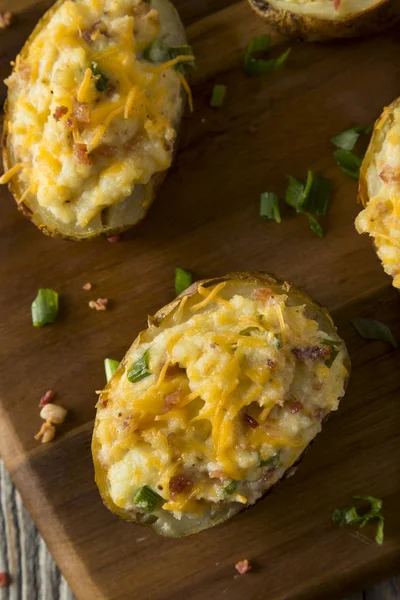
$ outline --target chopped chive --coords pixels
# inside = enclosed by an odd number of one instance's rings
[[[258,328],[254,326],[251,326],[244,329],[239,332],[239,335],[244,336],[250,336],[253,331],[259,331],[259,328]]]
[[[93,74],[96,78],[96,81],[95,86],[98,91],[103,92],[108,90],[109,85],[109,81],[108,79],[102,72],[99,68],[97,62],[92,61],[90,65],[90,69],[91,69]]]
[[[301,206],[303,201],[304,188],[304,184],[300,182],[293,177],[289,175],[289,185],[286,192],[285,199],[286,204],[287,204],[293,208],[295,208],[298,213]]]
[[[259,54],[264,54],[271,48],[271,39],[269,35],[264,34],[255,37],[251,39],[247,46],[244,57],[244,64],[243,64],[245,73],[249,75],[260,75],[276,69],[285,62],[291,50],[290,47],[277,58],[269,59],[258,58]]]
[[[237,491],[238,487],[238,482],[232,480],[223,488],[225,492],[229,495],[231,495],[235,493]]]
[[[344,150],[353,150],[354,147],[360,135],[361,134],[370,135],[372,127],[368,126],[359,126],[345,130],[332,138],[331,137],[331,142],[336,146]]]
[[[32,322],[35,327],[41,327],[46,324],[53,323],[56,319],[58,312],[58,293],[51,289],[39,289],[38,293],[32,304],[31,310],[32,316]]]
[[[261,460],[259,464],[260,467],[269,466],[274,467],[278,467],[280,463],[280,451],[279,451],[274,455],[265,460]]]
[[[260,218],[265,219],[274,220],[280,224],[281,220],[279,205],[279,200],[276,194],[272,192],[263,192],[260,197]]]
[[[142,510],[147,513],[151,513],[159,507],[160,507],[163,502],[163,498],[149,487],[150,486],[145,485],[139,489],[134,498],[134,503]]]
[[[138,382],[150,375],[149,367],[150,349],[147,349],[141,358],[132,365],[127,373],[127,379],[132,383]]]
[[[104,360],[104,364],[106,377],[107,382],[111,379],[118,368],[120,363],[119,361],[113,359],[107,358]]]
[[[394,348],[398,348],[398,343],[390,328],[384,323],[374,319],[358,318],[354,318],[351,322],[360,336],[365,339],[370,340],[381,340],[390,343]]]
[[[220,84],[216,84],[213,89],[210,103],[210,107],[217,108],[221,107],[224,101],[227,89],[228,88],[224,85]]]
[[[179,267],[175,268],[175,290],[177,295],[181,294],[184,291],[192,284],[192,276],[191,272],[185,270]]]
[[[382,513],[383,502],[379,499],[366,495],[360,495],[358,496],[353,496],[353,499],[365,501],[371,504],[371,509],[363,514],[359,514],[355,506],[347,508],[335,509],[332,514],[332,520],[341,526],[348,525],[356,525],[363,528],[367,523],[378,520],[378,525],[375,540],[380,546],[383,542],[384,538],[384,517]]]
[[[308,213],[306,213],[308,218],[310,229],[314,235],[319,236],[317,237],[323,238],[323,230],[320,224],[316,218],[312,214]]]
[[[304,183],[297,180],[293,177],[289,176],[289,185],[286,192],[285,199],[286,204],[295,209],[297,213],[301,213],[307,216],[310,228],[313,233],[319,237],[323,238],[323,230],[315,215],[322,216],[326,215],[328,209],[331,192],[331,182],[327,179],[316,174],[308,169],[306,182]]]
[[[342,171],[353,179],[358,180],[360,175],[360,169],[362,162],[362,158],[356,155],[350,150],[341,149],[341,148],[333,152],[336,161],[339,167]]]
[[[330,348],[330,357],[325,361],[325,365],[330,368],[338,355],[340,351],[342,344],[342,343],[337,341],[325,339],[321,339],[320,342]]]

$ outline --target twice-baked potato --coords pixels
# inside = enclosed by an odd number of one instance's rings
[[[375,124],[372,136],[360,170],[359,191],[358,199],[364,207],[357,217],[355,223],[358,233],[368,233],[373,239],[376,250],[386,273],[393,276],[393,286],[400,289],[400,99],[396,99],[390,106],[386,107]]]
[[[6,81],[8,92],[4,121],[3,158],[6,171],[0,182],[8,184],[20,208],[44,232],[75,240],[94,237],[100,234],[112,235],[130,227],[144,217],[171,163],[178,127],[183,113],[187,87],[184,69],[194,63],[178,13],[167,0],[60,0],[43,16],[17,58],[12,74]]]
[[[312,41],[368,35],[382,30],[394,24],[400,14],[400,0],[249,0],[250,4],[255,11],[270,24],[284,34]]]
[[[148,328],[138,336],[99,398],[92,443],[96,482],[107,507],[122,518],[150,525],[159,534],[175,537],[194,533],[225,521],[256,501],[289,472],[321,429],[321,423],[330,412],[337,409],[349,376],[350,362],[345,345],[338,335],[329,313],[301,291],[264,273],[235,273],[225,277],[197,282],[149,320]]]

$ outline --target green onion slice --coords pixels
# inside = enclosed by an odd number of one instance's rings
[[[267,53],[271,46],[271,39],[269,35],[265,34],[252,38],[247,46],[244,57],[244,70],[247,75],[260,75],[279,68],[286,60],[290,53],[291,49],[289,48],[277,58],[267,59],[258,58],[258,55]]]
[[[149,487],[150,486],[145,485],[139,489],[134,498],[134,503],[142,510],[147,513],[151,513],[161,506],[164,501],[162,497]]]
[[[327,213],[332,190],[332,186],[331,181],[314,173],[309,170],[308,173],[307,180],[304,192],[304,197],[302,205],[304,211],[320,216],[325,216]]]
[[[143,58],[148,61],[153,63],[160,64],[182,55],[188,56],[193,55],[193,49],[191,45],[177,46],[169,46],[160,40],[157,39],[152,41],[150,45],[143,51]],[[195,61],[187,61],[189,62],[179,63],[174,68],[182,73],[186,73],[189,70],[193,70],[195,67]]]
[[[329,347],[331,352],[329,358],[325,361],[325,365],[330,368],[338,355],[340,351],[342,344],[342,343],[337,341],[325,339],[321,339],[320,342],[325,345]]]
[[[319,236],[317,237],[323,238],[323,230],[320,224],[316,218],[312,214],[308,213],[306,213],[307,215],[310,229],[314,235]]]
[[[276,454],[265,460],[261,460],[259,464],[260,467],[269,466],[274,467],[278,467],[280,463],[280,452],[279,450]]]
[[[298,212],[301,207],[304,200],[304,191],[305,187],[303,183],[300,182],[293,177],[289,175],[289,185],[286,192],[285,199],[286,204],[287,204],[293,208]]]
[[[119,361],[113,359],[107,358],[104,360],[104,364],[106,377],[107,382],[111,379],[118,368],[120,363]]]
[[[223,488],[225,492],[229,495],[231,495],[235,493],[237,491],[238,487],[238,482],[232,480]]]
[[[53,323],[56,319],[58,312],[58,293],[51,289],[39,289],[38,293],[32,304],[31,310],[32,316],[32,322],[35,327],[41,327],[46,324]]]
[[[250,326],[244,329],[239,332],[239,335],[244,336],[251,336],[251,333],[260,331],[261,330],[257,327],[253,326]]]
[[[360,135],[361,134],[370,135],[372,128],[369,126],[359,126],[352,128],[348,129],[331,138],[332,143],[339,148],[346,150],[353,150],[354,147]]]
[[[365,339],[370,340],[381,340],[390,343],[394,348],[398,348],[398,343],[390,328],[384,323],[374,319],[358,318],[354,318],[351,322],[360,336]]]
[[[260,197],[260,217],[263,219],[274,220],[278,223],[280,223],[281,219],[278,196],[272,192],[263,192]]]
[[[332,514],[332,520],[341,526],[348,525],[356,525],[363,528],[367,523],[378,520],[378,525],[375,540],[380,546],[383,542],[384,538],[384,517],[382,513],[383,502],[379,499],[366,495],[360,495],[358,496],[353,496],[353,500],[359,500],[369,502],[371,506],[370,510],[363,514],[359,514],[355,506],[349,508],[335,509]]]
[[[362,158],[356,155],[350,150],[346,150],[340,148],[333,153],[336,161],[340,169],[349,176],[354,179],[358,180],[360,175],[360,169],[362,162]]]
[[[175,290],[177,295],[181,294],[184,291],[192,284],[192,276],[191,272],[185,270],[179,267],[175,268]]]
[[[91,69],[93,74],[96,78],[96,81],[95,86],[98,91],[103,92],[108,90],[109,85],[109,81],[108,79],[102,72],[99,68],[98,63],[93,61],[90,65],[90,69]]]
[[[141,358],[134,363],[127,372],[127,376],[128,380],[132,383],[138,382],[150,375],[149,367],[150,349],[147,349]]]
[[[213,89],[210,103],[210,107],[217,108],[221,107],[224,101],[227,89],[228,88],[224,85],[220,84],[216,84]]]

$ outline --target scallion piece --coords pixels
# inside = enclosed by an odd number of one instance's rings
[[[280,452],[279,450],[276,454],[265,460],[261,460],[259,464],[260,467],[270,466],[271,467],[278,467],[280,463]]]
[[[235,493],[237,491],[238,487],[238,482],[232,480],[223,488],[225,492],[229,495],[231,495]]]
[[[389,327],[384,323],[374,319],[358,318],[354,318],[351,322],[360,336],[365,339],[370,340],[381,340],[390,343],[394,348],[398,348],[398,343]]]
[[[263,192],[260,197],[260,218],[267,220],[274,220],[279,224],[281,220],[278,196],[272,192]]]
[[[285,203],[294,208],[298,213],[304,200],[304,191],[305,187],[303,183],[300,182],[293,177],[289,175],[289,185],[286,192],[285,199]]]
[[[98,63],[93,61],[90,65],[90,69],[91,69],[93,74],[96,78],[96,81],[95,86],[98,91],[103,92],[108,90],[109,85],[109,81],[108,79],[102,72],[99,68]]]
[[[276,69],[285,62],[291,50],[290,47],[277,58],[267,59],[259,58],[259,55],[265,54],[271,48],[271,40],[270,35],[264,34],[253,38],[252,38],[247,46],[244,57],[244,70],[247,75],[260,75]]]
[[[181,268],[177,267],[175,270],[175,290],[177,295],[181,294],[184,291],[192,284],[192,273]]]
[[[356,155],[350,150],[346,150],[340,148],[333,153],[336,161],[339,167],[342,171],[353,179],[358,180],[360,175],[360,169],[362,162],[362,158]]]
[[[341,347],[341,342],[325,339],[321,339],[320,342],[330,348],[330,354],[329,358],[325,361],[325,365],[329,368],[330,368],[338,355],[340,351]]]
[[[107,382],[111,379],[118,368],[120,363],[119,361],[113,359],[107,358],[104,360],[104,364],[106,377]]]
[[[151,513],[155,511],[163,502],[163,498],[149,487],[150,486],[145,485],[139,489],[134,498],[134,503],[142,510],[147,513]]]
[[[306,213],[307,215],[310,229],[314,235],[319,236],[317,237],[323,238],[323,230],[320,224],[316,218],[312,214],[308,213]]]
[[[319,237],[323,238],[323,230],[315,215],[322,216],[326,215],[328,209],[331,192],[331,182],[327,179],[316,174],[308,169],[306,182],[304,183],[297,180],[293,177],[289,176],[289,185],[286,192],[285,201],[288,205],[295,209],[297,213],[302,213],[307,216],[310,228],[313,233]]]
[[[32,316],[32,322],[35,327],[41,327],[46,324],[53,323],[56,319],[58,312],[58,293],[51,289],[39,289],[38,293],[32,304],[31,310]]]
[[[216,84],[213,89],[210,103],[210,107],[217,108],[221,107],[224,101],[227,89],[228,88],[224,85],[220,84]]]
[[[335,509],[332,514],[332,520],[341,526],[348,525],[356,525],[360,527],[364,527],[368,523],[372,521],[378,521],[378,525],[375,540],[380,546],[383,542],[384,536],[384,517],[382,513],[383,502],[379,499],[366,495],[362,495],[358,496],[353,496],[353,499],[369,502],[371,506],[370,510],[360,515],[355,506],[349,508]]]
[[[134,363],[130,368],[127,373],[127,379],[132,383],[138,382],[150,375],[149,366],[150,351],[151,350],[147,349],[141,358]]]
[[[361,133],[362,134],[369,135],[371,131],[371,126],[359,126],[349,129],[348,129],[331,138],[331,142],[336,146],[344,150],[353,150],[354,147]]]
[[[244,329],[239,332],[239,335],[244,336],[251,336],[251,333],[254,331],[259,331],[259,328],[258,328],[254,326],[250,326]]]

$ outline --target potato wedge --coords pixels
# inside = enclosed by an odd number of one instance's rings
[[[345,38],[368,35],[390,27],[399,19],[400,11],[400,2],[396,0],[368,0],[367,2],[358,0],[340,0],[339,5],[333,0],[249,0],[251,6],[257,13],[276,29],[286,35],[311,41],[319,41],[337,38]]]
[[[39,22],[18,56],[12,73],[6,82],[8,86],[3,139],[3,157],[5,172],[0,182],[7,183],[21,211],[45,233],[75,240],[92,238],[101,234],[114,235],[134,225],[144,217],[171,163],[186,99],[184,70],[191,64],[190,50],[179,16],[169,0],[154,0],[151,4],[143,0],[58,0]]]
[[[328,312],[299,290],[264,273],[234,273],[221,278],[199,281],[149,319],[148,328],[138,336],[99,398],[92,443],[96,483],[107,507],[121,518],[151,526],[158,534],[174,537],[195,533],[227,520],[260,498],[289,473],[321,428],[321,423],[331,411],[336,410],[345,390],[350,370],[349,356]]]

